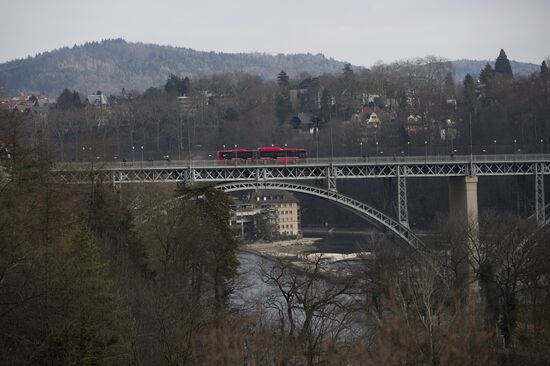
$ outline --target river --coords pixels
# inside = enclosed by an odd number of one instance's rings
[[[357,229],[352,230],[336,229],[331,230],[315,229],[311,229],[305,228],[303,231],[303,236],[307,238],[321,238],[323,239],[314,243],[315,251],[326,253],[337,253],[346,254],[362,252],[368,252],[372,247],[372,242],[382,234],[373,231]]]

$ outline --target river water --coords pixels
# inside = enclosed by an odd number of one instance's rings
[[[327,253],[339,253],[346,254],[370,251],[373,242],[380,234],[371,231],[351,230],[340,230],[336,229],[331,231],[329,230],[309,230],[305,229],[303,235],[304,237],[317,238],[321,238],[323,239],[315,243],[316,250],[315,251]]]
[[[239,267],[238,286],[232,297],[231,301],[233,305],[242,309],[262,307],[261,304],[266,297],[273,293],[273,288],[262,281],[261,269],[269,268],[272,264],[268,259],[260,256],[252,252],[238,252],[238,258],[240,263]],[[381,234],[367,231],[353,230],[340,231],[336,229],[331,231],[322,229],[320,230],[305,230],[304,237],[317,238],[323,238],[314,244],[314,249],[309,252],[335,253],[348,254],[368,251],[372,246],[372,242]]]

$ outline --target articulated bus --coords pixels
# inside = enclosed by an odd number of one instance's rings
[[[251,163],[255,162],[272,163],[292,163],[306,158],[307,153],[305,149],[293,148],[269,147],[260,147],[255,150],[241,149],[219,150],[217,152],[216,159],[219,161],[230,161],[234,163]]]

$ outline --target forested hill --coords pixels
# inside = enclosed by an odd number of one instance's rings
[[[162,85],[171,74],[190,77],[225,72],[242,72],[274,80],[279,72],[284,69],[292,78],[303,71],[315,76],[326,73],[341,73],[345,63],[319,54],[272,55],[260,53],[223,53],[198,51],[186,48],[127,42],[122,39],[88,43],[70,48],[66,47],[23,59],[0,64],[0,79],[5,85],[4,94],[13,95],[19,92],[43,94],[54,98],[65,88],[85,93],[94,93],[98,90],[108,94],[119,94],[121,89],[143,91],[149,87]],[[467,73],[477,76],[488,61],[494,66],[494,61],[458,60],[452,62],[455,70],[455,79],[460,82]],[[526,75],[538,71],[539,65],[510,61],[515,75]]]
[[[458,81],[462,81],[467,73],[476,78],[478,77],[480,72],[488,62],[494,69],[495,60],[479,60],[459,59],[452,62],[454,68],[455,78]],[[514,75],[522,76],[520,75],[526,76],[540,71],[540,65],[529,63],[519,62],[511,60],[510,63]]]
[[[193,76],[216,73],[231,72],[243,72],[260,76],[267,79],[274,79],[283,68],[291,77],[300,72],[305,72],[315,75],[326,73],[341,73],[344,63],[318,54],[271,55],[256,53],[224,53],[196,51],[191,49],[140,43],[132,43],[119,39],[88,43],[70,48],[63,48],[24,59],[12,61],[0,65],[0,79],[4,80],[6,95],[14,94],[20,91],[28,93],[40,93],[50,96],[57,96],[65,88],[74,89],[83,93],[93,92],[100,90],[106,93],[120,93],[121,89],[142,91],[151,86],[157,86],[165,83],[170,74],[181,76]]]

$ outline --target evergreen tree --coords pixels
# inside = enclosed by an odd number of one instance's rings
[[[72,93],[68,90],[70,89],[65,88],[58,97],[57,100],[57,107],[61,109],[69,109],[72,105]]]
[[[495,74],[505,78],[513,78],[512,68],[505,52],[502,48],[499,55],[496,60],[494,70]]]
[[[547,76],[549,71],[548,67],[546,63],[546,61],[543,61],[540,67],[540,75],[543,76]]]
[[[74,108],[77,108],[82,107],[82,101],[80,96],[78,92],[74,91],[73,90],[72,99],[72,103]]]
[[[463,91],[464,103],[469,109],[473,106],[475,99],[475,83],[473,78],[470,74],[466,74],[466,75],[463,82]]]
[[[188,94],[190,85],[190,81],[188,77],[183,78],[183,79],[173,74],[167,79],[165,86],[165,90],[168,94],[173,95],[182,96]]]
[[[319,114],[320,114],[321,121],[326,122],[330,120],[331,99],[329,91],[325,88],[324,88],[321,96],[320,105],[320,110]]]
[[[276,97],[276,115],[280,123],[281,123],[285,122],[288,116],[292,110],[292,106],[288,93],[278,93]]]
[[[237,274],[238,260],[236,256],[237,241],[229,224],[230,220],[230,209],[233,202],[228,194],[210,186],[193,185],[179,189],[176,194],[181,197],[180,215],[191,217],[195,223],[203,228],[196,237],[186,239],[191,239],[185,246],[185,253],[197,252],[196,258],[186,258],[191,261],[198,261],[195,266],[201,266],[210,278],[215,294],[215,303],[217,311],[223,309],[230,291],[229,282]],[[190,228],[183,225],[180,229],[179,237],[189,235]]]
[[[36,107],[38,104],[38,99],[36,95],[32,94],[30,98],[29,96],[29,101],[33,102],[33,103]]]
[[[451,72],[448,72],[445,77],[444,83],[444,87],[445,97],[450,98],[455,97],[456,92],[455,91],[455,85],[453,75]]]
[[[350,63],[345,63],[344,66],[343,70],[343,74],[344,78],[351,78],[349,77],[353,76],[353,71]]]
[[[71,92],[69,89],[65,88],[61,93],[57,99],[57,104],[58,108],[64,110],[76,108],[80,107],[82,105],[79,93],[75,91]]]
[[[281,87],[288,87],[289,85],[289,78],[287,74],[284,70],[280,70],[282,71],[278,74],[277,81],[278,85]]]
[[[93,235],[85,225],[75,223],[68,228],[58,250],[58,267],[63,269],[52,280],[52,288],[58,291],[52,291],[49,306],[62,310],[50,317],[50,326],[46,352],[40,356],[54,364],[79,364],[86,359],[85,364],[96,365],[102,364],[109,360],[116,360],[122,362],[128,357],[128,346],[124,339],[128,329],[127,315],[114,292],[111,283],[107,279],[106,264],[101,258],[100,252]]]
[[[481,71],[479,77],[479,81],[483,84],[487,84],[489,80],[493,79],[495,75],[495,73],[493,69],[489,63],[487,63],[483,69]]]

